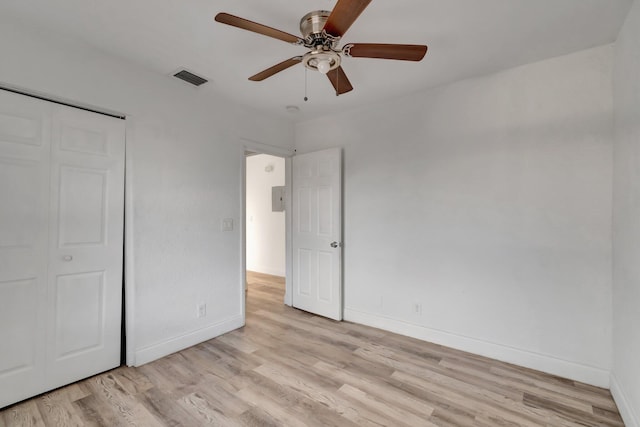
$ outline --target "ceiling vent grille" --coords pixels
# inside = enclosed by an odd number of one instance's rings
[[[182,80],[195,86],[200,86],[203,84],[208,82],[208,80],[183,69],[174,74],[174,76]]]

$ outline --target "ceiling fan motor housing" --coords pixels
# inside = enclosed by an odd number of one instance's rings
[[[336,50],[336,49],[341,37],[327,33],[324,29],[325,24],[330,16],[331,12],[322,10],[307,13],[300,21],[300,30],[303,36],[302,44],[306,47],[311,49],[318,50],[322,47],[325,50]]]
[[[307,14],[301,19],[300,24],[300,31],[304,38],[306,38],[313,34],[321,34],[323,30],[325,24],[330,15],[331,11],[320,10],[316,11],[313,11]]]
[[[310,12],[303,17],[300,22],[300,31],[304,38],[304,46],[313,50],[304,55],[302,61],[305,67],[312,70],[319,71],[318,65],[324,63],[324,65],[329,64],[328,71],[333,70],[339,67],[341,63],[341,58],[339,54],[335,49],[341,37],[336,37],[326,33],[323,28],[331,13],[330,11],[322,10]]]

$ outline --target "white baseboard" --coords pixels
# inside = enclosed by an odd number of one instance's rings
[[[251,271],[275,276],[284,277],[286,276],[286,271],[284,270],[276,269],[268,267],[265,267],[254,266],[250,267],[247,267],[247,271]]]
[[[610,389],[612,394],[626,427],[640,427],[640,419],[631,405],[619,383],[615,375],[612,372],[610,381],[612,385]]]
[[[238,315],[217,323],[195,331],[176,337],[139,349],[135,353],[135,359],[134,366],[140,366],[168,355],[203,342],[244,326],[244,321],[242,315]]]
[[[460,350],[514,364],[600,387],[609,388],[610,382],[610,374],[608,370],[593,367],[549,356],[464,336],[425,327],[378,315],[351,309],[345,308],[344,313],[345,320],[366,325]]]

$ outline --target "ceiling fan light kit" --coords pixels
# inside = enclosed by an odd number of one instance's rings
[[[302,61],[305,67],[314,71],[318,71],[323,74],[327,74],[328,72],[337,68],[341,65],[341,58],[338,53],[330,51],[317,50],[315,51],[310,51],[304,55]]]
[[[342,67],[342,56],[413,61],[421,61],[428,50],[426,45],[386,44],[347,44],[341,49],[337,47],[346,32],[372,0],[339,0],[332,11],[319,10],[308,13],[300,20],[300,31],[303,38],[226,13],[216,14],[215,21],[305,47],[310,50],[302,56],[293,57],[250,77],[251,81],[261,81],[301,62],[306,68],[326,75],[336,91],[336,96],[354,90]]]

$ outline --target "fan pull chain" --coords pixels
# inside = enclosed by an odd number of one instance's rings
[[[308,101],[307,92],[307,76],[308,70],[305,66],[305,92],[304,101],[306,102]]]

